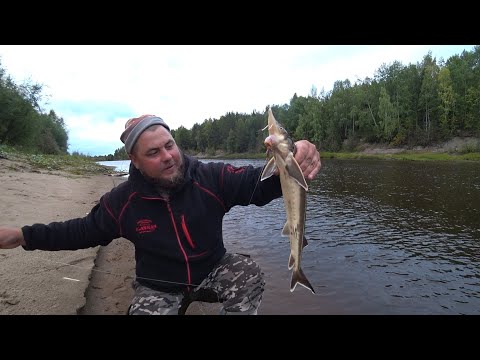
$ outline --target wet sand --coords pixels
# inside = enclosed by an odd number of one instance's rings
[[[21,315],[60,314],[75,314],[85,303],[84,293],[89,283],[90,274],[99,248],[93,248],[75,251],[25,251],[22,247],[9,250],[0,250],[0,314]],[[19,227],[36,223],[47,223],[85,216],[96,203],[102,194],[113,187],[112,177],[104,175],[85,177],[59,172],[33,171],[23,164],[0,158],[0,186],[1,190],[0,213],[0,222],[1,226]]]
[[[0,251],[0,314],[15,315],[125,315],[133,295],[131,285],[135,269],[134,250],[132,244],[127,240],[120,237],[107,246],[75,251],[26,251],[21,248]],[[103,194],[125,180],[121,177],[104,175],[86,176],[77,176],[61,172],[33,171],[24,165],[4,159],[0,159],[0,187],[1,191],[0,212],[0,226],[19,227],[36,223],[47,223],[85,216],[98,201]],[[284,273],[286,268],[283,263],[276,268],[272,264],[271,249],[260,251],[269,244],[262,245],[251,241],[238,241],[225,239],[228,250],[251,254],[264,271],[268,285],[258,314],[292,313],[291,306],[287,304],[280,310],[271,304],[277,304],[279,289],[286,293],[285,298],[292,298],[287,286],[289,272],[279,278],[279,273]],[[187,310],[186,315],[215,315],[219,313],[220,305],[200,302],[193,302]],[[276,250],[287,254],[288,248]],[[302,295],[300,291],[295,294],[296,299]]]
[[[0,251],[0,315],[125,315],[133,295],[131,284],[134,274],[135,263],[132,243],[120,237],[107,246],[73,251],[26,251],[21,247],[14,249]],[[104,175],[86,176],[78,176],[56,171],[34,171],[24,164],[0,158],[0,226],[19,227],[36,223],[47,223],[85,216],[98,201],[102,195],[124,180],[118,177]],[[218,304],[193,303],[186,314],[215,314],[219,308]]]

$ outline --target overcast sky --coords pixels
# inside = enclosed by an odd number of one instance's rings
[[[300,96],[308,96],[312,89],[330,91],[335,81],[349,79],[353,84],[356,80],[371,77],[382,64],[388,65],[397,60],[405,65],[419,63],[429,51],[439,60],[474,49],[474,45],[308,45],[129,45],[0,45],[0,64],[18,85],[27,80],[42,84],[45,101],[42,108],[46,113],[52,109],[65,121],[69,137],[69,152],[77,151],[89,155],[108,155],[123,145],[119,139],[127,119],[145,114],[154,114],[163,118],[173,130],[183,125],[189,130],[196,123],[200,124],[208,118],[217,119],[229,112],[250,113],[255,110],[261,112],[268,106],[288,104],[295,93]]]

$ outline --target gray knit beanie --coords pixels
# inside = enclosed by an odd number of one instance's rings
[[[133,147],[141,134],[149,127],[155,125],[161,125],[170,131],[169,126],[160,117],[153,115],[143,115],[136,118],[132,118],[127,121],[125,125],[125,130],[121,135],[120,139],[125,145],[126,152],[129,154],[131,153]]]

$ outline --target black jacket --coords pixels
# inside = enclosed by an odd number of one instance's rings
[[[261,206],[282,195],[279,177],[274,176],[262,181],[258,181],[263,168],[250,166],[238,167],[223,163],[203,163],[187,155],[183,155],[185,163],[185,181],[181,187],[166,200],[159,195],[151,184],[147,182],[136,168],[131,164],[129,179],[101,197],[100,201],[87,216],[62,222],[55,222],[48,224],[36,224],[22,228],[27,250],[73,250],[109,244],[113,239],[122,237],[131,241],[135,247],[136,269],[137,281],[147,286],[166,291],[179,291],[189,285],[198,285],[212,269],[225,253],[222,230],[223,217],[233,206],[254,204]]]

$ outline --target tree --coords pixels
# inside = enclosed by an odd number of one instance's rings
[[[395,109],[385,88],[381,86],[380,92],[378,114],[380,127],[383,131],[383,136],[386,141],[391,141],[393,137],[394,131],[397,127],[397,118]]]
[[[420,67],[421,69],[421,73],[422,83],[420,93],[420,100],[419,105],[421,106],[420,110],[422,114],[423,124],[423,129],[426,135],[426,139],[427,143],[431,139],[432,127],[432,123],[435,118],[435,114],[438,104],[437,81],[439,70],[435,60],[431,55],[430,51],[424,58]]]
[[[193,148],[192,144],[193,145],[189,130],[187,130],[184,126],[180,126],[179,128],[175,130],[175,134],[174,136],[175,140],[179,147],[187,151],[192,149]]]
[[[454,113],[455,103],[455,96],[453,88],[449,69],[447,67],[443,67],[439,72],[438,79],[438,92],[440,100],[439,111],[439,124],[442,132],[444,136],[448,136],[455,132],[458,128],[458,124],[455,123]]]

